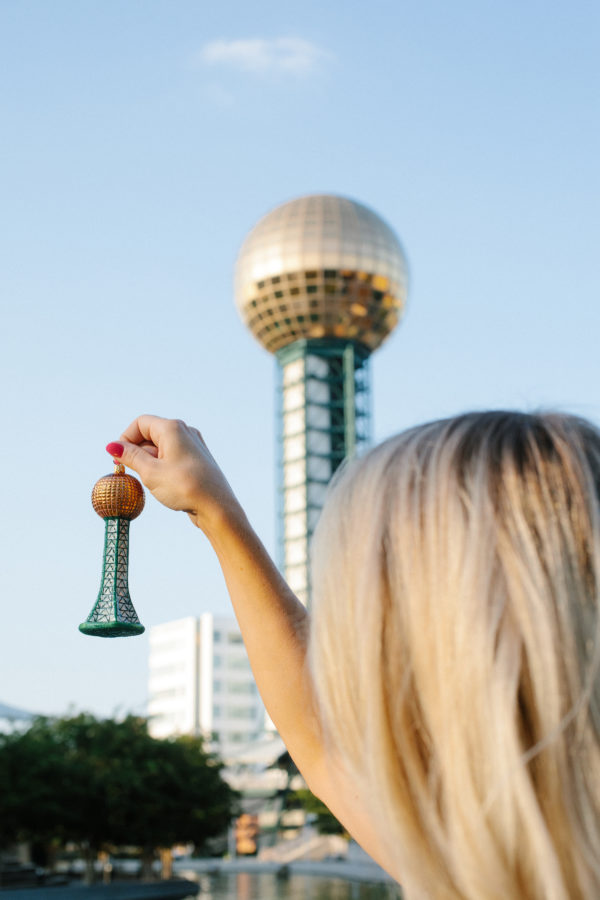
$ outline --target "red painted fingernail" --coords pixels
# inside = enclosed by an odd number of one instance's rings
[[[112,456],[120,459],[124,451],[124,447],[121,443],[115,442],[110,442],[106,447],[106,451]]]

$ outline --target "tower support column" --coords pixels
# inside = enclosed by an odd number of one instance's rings
[[[302,339],[278,351],[277,431],[278,437],[277,474],[279,558],[280,567],[291,587],[306,606],[310,599],[309,544],[325,499],[328,483],[343,460],[364,449],[370,442],[370,404],[368,350],[357,343],[333,339],[306,340]]]

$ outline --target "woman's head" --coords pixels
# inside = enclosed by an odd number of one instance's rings
[[[570,416],[493,412],[470,414],[418,427],[386,442],[346,468],[335,481],[315,536],[313,555],[315,595],[310,661],[328,741],[346,760],[397,859],[399,876],[419,896],[475,898],[570,898],[600,896],[600,616],[600,434],[588,423]]]

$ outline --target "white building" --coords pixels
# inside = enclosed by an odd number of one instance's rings
[[[265,711],[256,687],[238,625],[233,618],[219,617],[206,613],[199,617],[190,617],[161,624],[150,629],[149,682],[148,712],[150,734],[159,738],[182,734],[203,735],[209,742],[209,746],[225,759],[237,756],[243,746],[257,740],[264,733]]]

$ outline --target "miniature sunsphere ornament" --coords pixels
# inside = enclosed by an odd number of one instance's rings
[[[143,487],[136,478],[126,473],[123,465],[115,462],[114,472],[99,479],[92,490],[92,504],[95,510],[105,521],[105,537],[102,578],[99,594],[95,604],[86,621],[79,625],[79,630],[85,634],[100,637],[121,637],[138,635],[144,632],[144,627],[140,622],[129,595],[128,574],[129,523],[143,511],[145,501]]]

